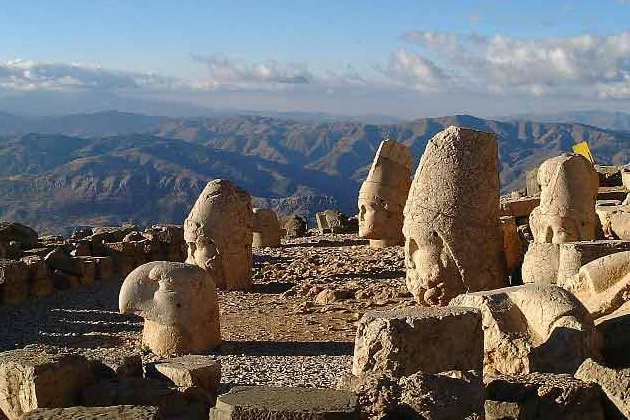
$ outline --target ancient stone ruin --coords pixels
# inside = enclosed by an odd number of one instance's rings
[[[391,140],[385,140],[380,144],[369,172],[359,191],[358,201],[359,215],[359,237],[369,239],[371,247],[378,248],[404,244],[404,237],[402,233],[403,219],[403,211],[409,190],[410,184],[412,158],[408,147]]]
[[[273,247],[277,247],[281,245],[281,239],[284,235],[284,231],[280,226],[280,224],[276,214],[273,210],[261,208],[253,208],[254,219],[253,236],[252,245],[254,248]]]
[[[181,263],[160,261],[147,263],[137,268],[128,275],[122,285],[119,297],[119,306],[121,314],[135,314],[144,318],[143,337],[142,341],[154,354],[162,356],[201,353],[210,351],[220,343],[219,311],[216,287],[210,273],[194,265]]]
[[[337,209],[317,213],[318,230],[307,231],[306,218],[294,215],[280,218],[270,209],[252,209],[250,195],[227,180],[209,181],[182,225],[78,227],[70,236],[42,235],[20,223],[0,222],[0,419],[276,419],[281,420],[366,419],[618,419],[630,417],[630,240],[626,239],[627,167],[595,164],[573,153],[550,158],[526,174],[526,189],[499,196],[497,142],[495,134],[451,126],[428,141],[403,209],[403,192],[410,168],[409,150],[391,140],[381,144],[359,197],[359,229]]]
[[[186,261],[191,264],[195,264],[203,269],[211,272],[218,288],[230,290],[248,290],[251,286],[252,247],[254,219],[251,203],[251,198],[248,193],[226,180],[217,179],[208,183],[195,203],[184,223],[184,234],[188,249],[188,257]]]
[[[489,133],[455,127],[450,127],[432,138],[428,143],[415,175],[404,211],[405,258],[407,271],[407,287],[418,302],[430,305],[444,305],[460,293],[498,288],[506,285],[505,265],[502,238],[499,222],[499,197],[498,160],[496,136]]]

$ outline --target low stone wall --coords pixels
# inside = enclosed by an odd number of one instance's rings
[[[142,231],[131,225],[112,227],[83,228],[74,232],[68,239],[58,236],[43,236],[38,238],[36,233],[30,228],[16,223],[10,224],[4,223],[0,227],[0,304],[15,304],[31,299],[47,296],[59,291],[92,284],[98,281],[121,280],[136,267],[147,262],[163,260],[183,262],[186,258],[186,246],[183,235],[183,227],[175,225],[155,225]]]

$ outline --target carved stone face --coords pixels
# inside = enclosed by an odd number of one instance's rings
[[[446,305],[451,299],[464,291],[461,275],[454,258],[448,246],[438,232],[427,228],[415,228],[405,234],[405,261],[407,276],[407,287],[419,302],[423,302],[429,305]]]
[[[220,341],[217,297],[215,284],[209,274],[197,266],[180,263],[160,261],[145,264],[132,271],[124,281],[119,294],[119,306],[121,314],[133,313],[145,319],[143,342],[157,355],[176,354],[210,349]]]
[[[360,197],[358,201],[359,211],[359,237],[367,239],[387,239],[392,237],[392,229],[393,215],[388,211],[387,206],[384,202],[377,200],[370,200]]]

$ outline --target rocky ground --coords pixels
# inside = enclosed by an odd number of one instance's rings
[[[333,386],[342,373],[350,371],[356,323],[366,310],[413,305],[412,300],[404,285],[403,251],[401,247],[379,250],[370,249],[366,242],[353,235],[324,235],[286,241],[281,248],[255,249],[254,288],[252,292],[219,292],[223,345],[213,354],[222,362],[222,384],[225,389],[235,385],[263,384],[272,385]],[[68,291],[17,306],[0,307],[0,351],[23,347],[29,344],[58,347],[94,358],[117,361],[124,355],[141,353],[146,361],[155,357],[140,348],[142,318],[117,314],[120,282],[114,281]]]

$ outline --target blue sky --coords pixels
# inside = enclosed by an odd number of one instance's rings
[[[293,110],[387,114],[405,116],[466,112],[489,116],[503,110],[507,113],[584,108],[630,111],[630,0],[572,1],[277,1],[53,1],[3,1],[0,10],[0,110],[4,99],[31,95],[38,91],[61,95],[110,95],[168,101],[190,102],[200,106],[289,111]]]

